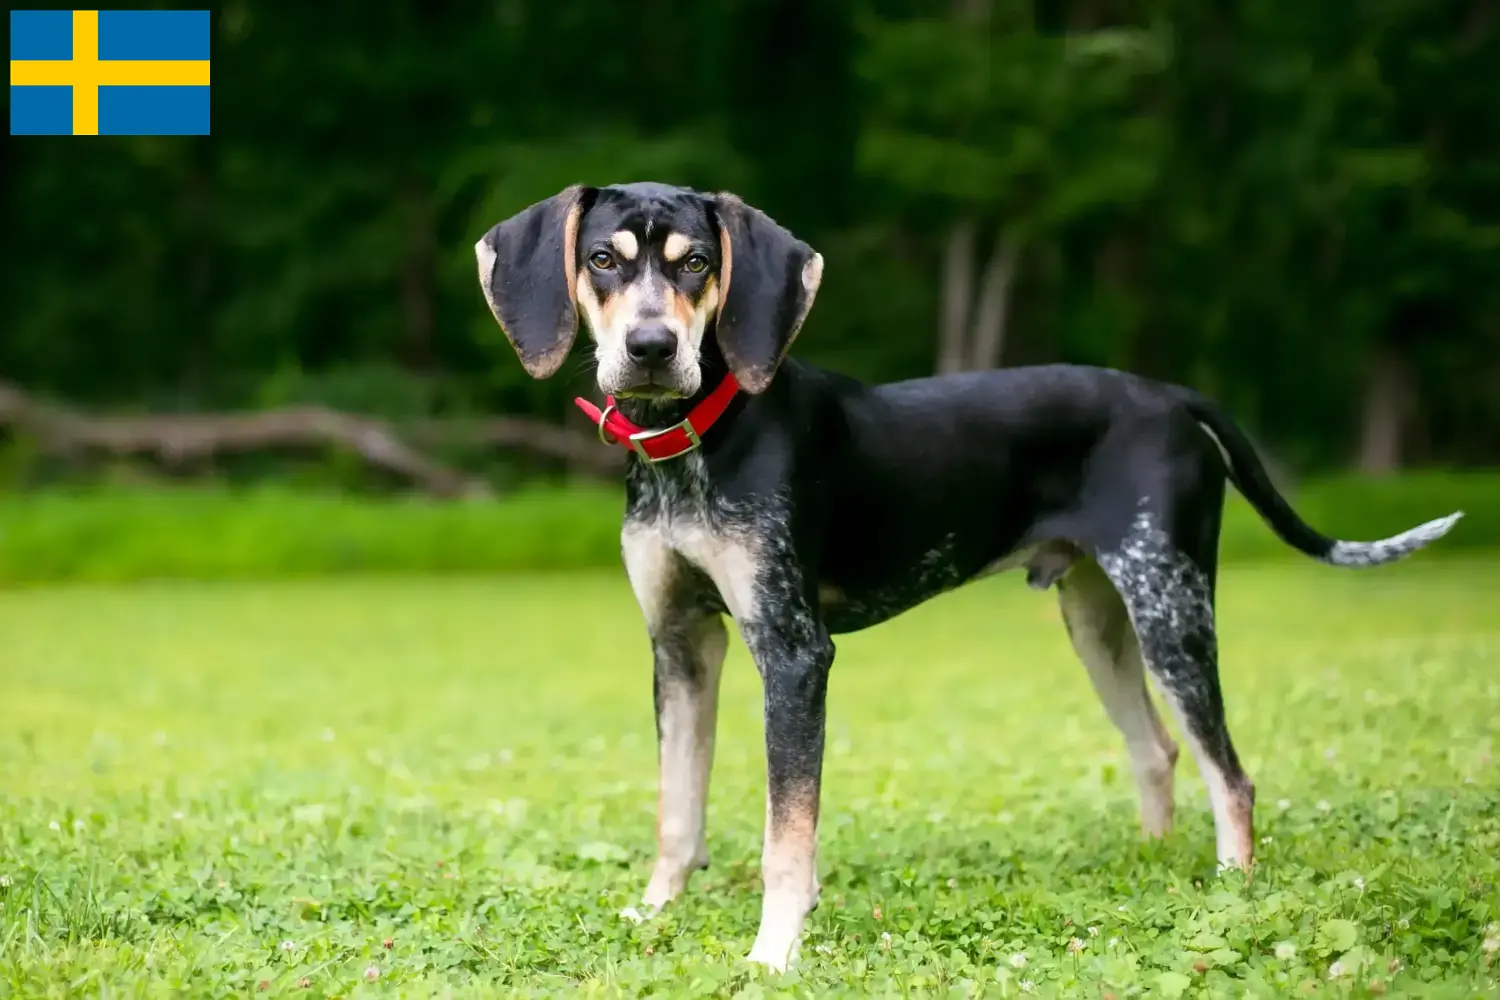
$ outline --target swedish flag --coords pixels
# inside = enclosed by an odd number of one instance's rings
[[[208,11],[10,11],[10,134],[15,135],[209,135],[210,16]]]

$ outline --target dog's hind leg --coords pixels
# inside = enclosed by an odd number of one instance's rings
[[[1164,836],[1172,827],[1174,770],[1179,749],[1166,730],[1148,694],[1140,647],[1124,604],[1114,586],[1091,558],[1076,562],[1058,584],[1060,608],[1072,645],[1085,667],[1110,719],[1124,737],[1141,800],[1141,825],[1147,836]]]
[[[1211,554],[1195,560],[1174,543],[1157,516],[1144,506],[1119,544],[1097,553],[1098,562],[1121,596],[1130,617],[1145,662],[1174,711],[1207,786],[1215,820],[1219,867],[1250,867],[1253,857],[1253,784],[1241,766],[1227,728],[1218,673]]]

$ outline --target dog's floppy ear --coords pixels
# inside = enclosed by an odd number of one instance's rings
[[[822,277],[823,257],[760,211],[749,206],[733,194],[715,195],[713,202],[721,242],[720,301],[716,323],[718,343],[728,365],[743,388],[752,393],[764,392],[795,338],[812,305]]]
[[[576,303],[576,243],[580,220],[596,191],[577,184],[548,199],[535,204],[490,229],[475,245],[480,284],[491,310],[531,377],[548,378],[560,368],[576,337],[578,326]]]

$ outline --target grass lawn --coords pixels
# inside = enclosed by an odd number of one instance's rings
[[[757,676],[737,642],[726,670],[710,820],[712,865],[662,917],[637,928],[616,917],[643,889],[653,851],[655,758],[648,645],[621,573],[510,578],[58,587],[0,593],[0,995],[158,994],[485,995],[531,992],[664,995],[924,993],[999,996],[1492,996],[1500,964],[1500,559],[1419,557],[1410,564],[1356,573],[1289,561],[1228,568],[1219,612],[1231,728],[1259,791],[1260,866],[1252,880],[1216,876],[1207,800],[1186,753],[1178,777],[1179,830],[1161,844],[1142,843],[1124,750],[1069,649],[1051,596],[1029,592],[1018,574],[992,579],[840,643],[832,684],[820,858],[824,889],[795,969],[783,978],[749,972],[741,960],[756,933],[764,778]]]

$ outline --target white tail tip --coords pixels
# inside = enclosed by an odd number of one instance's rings
[[[1331,565],[1357,568],[1381,565],[1401,559],[1445,536],[1464,515],[1459,511],[1447,516],[1430,521],[1399,534],[1382,540],[1367,542],[1340,541],[1335,543],[1323,560]]]

